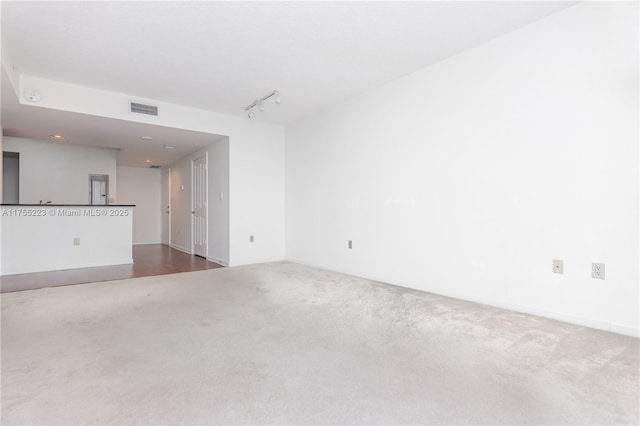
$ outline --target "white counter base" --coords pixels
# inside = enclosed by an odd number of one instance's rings
[[[129,206],[2,206],[0,212],[1,241],[0,262],[0,275],[7,275],[133,263],[132,252],[132,229],[133,207]]]

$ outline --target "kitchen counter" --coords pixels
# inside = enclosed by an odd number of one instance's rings
[[[133,210],[136,205],[22,204],[1,204],[0,209],[0,275],[8,275],[133,263],[132,254],[133,226]]]

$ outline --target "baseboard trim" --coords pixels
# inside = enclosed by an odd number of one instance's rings
[[[577,316],[569,313],[554,311],[532,306],[517,304],[509,302],[477,296],[452,292],[436,292],[407,286],[407,285],[388,282],[390,284],[444,296],[514,311],[556,320],[580,326],[607,331],[638,338],[640,335],[640,328],[621,324],[617,324],[607,320]],[[385,282],[373,277],[364,275],[346,270],[339,270],[325,265],[317,264],[294,258],[288,258],[282,260],[331,271],[379,282]]]
[[[26,270],[14,271],[10,270],[8,271],[3,271],[2,276],[26,274],[46,272],[54,272],[78,269],[98,267],[113,266],[125,265],[134,264],[133,259],[123,259],[113,262],[93,262],[72,264],[65,267],[61,269],[50,269],[46,268],[44,269]]]
[[[136,245],[153,245],[162,244],[162,242],[158,241],[156,242],[137,242],[133,243],[134,247]]]
[[[637,328],[632,327],[624,325],[622,325],[614,323],[610,323],[610,331],[619,334],[621,334],[634,337],[640,337],[640,330]]]
[[[187,254],[193,254],[190,249],[187,249],[181,246],[172,243],[172,244],[168,245],[172,248],[178,250]]]
[[[275,257],[273,258],[267,258],[247,259],[238,261],[230,260],[228,266],[238,266],[263,263],[280,262],[287,260],[283,257]],[[301,261],[296,263],[302,263]],[[326,269],[328,268],[323,268]]]
[[[211,262],[219,264],[225,266],[229,266],[229,262],[224,260],[209,256],[206,259]]]

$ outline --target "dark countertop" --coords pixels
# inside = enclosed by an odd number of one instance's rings
[[[66,207],[92,207],[90,208],[97,207],[110,208],[117,207],[134,207],[137,205],[127,204],[115,204],[101,205],[79,204],[0,204],[0,206],[5,207]]]

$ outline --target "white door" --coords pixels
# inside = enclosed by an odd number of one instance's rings
[[[193,254],[207,258],[207,253],[207,156],[205,155],[196,159],[192,160],[192,216]]]
[[[93,175],[89,175],[89,200],[91,205],[104,205],[108,204],[108,185],[109,175],[95,175],[91,174]]]
[[[171,216],[170,211],[170,201],[171,197],[170,192],[170,169],[166,169],[161,172],[161,213],[162,217],[161,242],[166,245],[170,245],[170,220]]]

